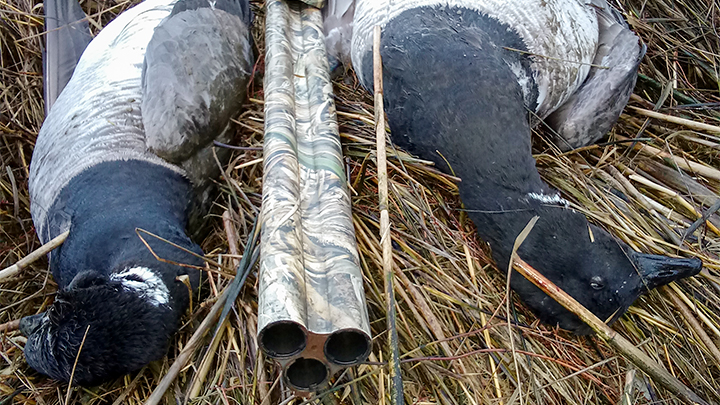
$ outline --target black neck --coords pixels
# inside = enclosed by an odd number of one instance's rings
[[[70,235],[66,241],[51,257],[51,267],[55,278],[62,287],[67,285],[77,273],[87,270],[94,270],[104,275],[125,267],[141,265],[152,267],[163,266],[144,245],[136,232],[136,228],[143,229],[200,254],[200,250],[185,234],[187,211],[191,201],[191,190],[189,182],[180,175],[164,167],[140,161],[117,161],[98,164],[76,176],[63,190],[48,214],[50,231],[69,219],[71,224]],[[176,261],[199,264],[197,259],[149,235],[140,233],[158,256]],[[174,277],[169,273],[165,284],[171,285]]]

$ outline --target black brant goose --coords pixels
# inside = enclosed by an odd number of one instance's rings
[[[31,212],[39,239],[44,243],[69,229],[67,241],[50,255],[50,268],[59,288],[53,304],[44,313],[21,319],[21,330],[28,338],[24,353],[31,368],[58,380],[68,381],[77,356],[74,384],[93,385],[125,374],[163,356],[189,301],[189,289],[177,276],[187,275],[193,289],[199,285],[199,270],[156,260],[135,232],[140,227],[202,256],[202,250],[185,234],[189,221],[204,214],[211,177],[219,173],[212,151],[213,140],[229,138],[230,117],[239,113],[254,60],[250,40],[251,15],[248,0],[148,0],[122,13],[91,41],[78,60],[70,61],[88,42],[87,24],[67,24],[85,16],[75,0],[45,0],[46,22],[62,28],[49,32],[46,62],[47,103],[52,103],[36,142],[30,169]],[[203,261],[146,234],[145,239],[159,257],[186,265],[203,266]],[[71,79],[66,77],[77,61]],[[52,100],[66,83],[56,100]]]
[[[621,17],[603,0],[355,0],[334,0],[326,8],[327,49],[342,61],[351,60],[361,84],[372,92],[372,47],[373,27],[380,24],[386,111],[394,143],[460,177],[459,192],[470,217],[477,226],[480,237],[489,243],[499,268],[506,269],[516,237],[534,215],[541,217],[517,254],[605,321],[613,322],[621,316],[640,294],[658,286],[699,273],[703,263],[698,259],[679,259],[633,252],[627,245],[587,221],[585,216],[571,209],[558,193],[542,182],[531,153],[531,116],[543,117],[561,135],[558,144],[567,149],[593,143],[613,126],[632,93],[638,66],[646,50]],[[511,286],[542,321],[582,334],[591,333],[590,328],[516,272],[511,279]]]

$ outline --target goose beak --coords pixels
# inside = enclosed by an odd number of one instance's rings
[[[45,313],[41,313],[36,315],[28,316],[21,319],[19,325],[19,329],[22,334],[27,337],[31,336],[43,323],[44,319]]]
[[[645,286],[649,290],[661,286],[680,279],[696,275],[702,270],[702,261],[697,258],[675,258],[659,255],[654,255],[639,253],[634,253],[633,258],[641,276]]]

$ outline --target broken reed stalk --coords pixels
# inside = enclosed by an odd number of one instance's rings
[[[162,399],[164,394],[187,363],[197,347],[200,343],[205,335],[215,323],[215,321],[221,311],[228,296],[229,288],[226,288],[215,303],[208,314],[194,333],[160,382],[145,402],[145,405],[158,405]]]
[[[16,320],[10,321],[6,323],[0,324],[0,333],[7,333],[19,329],[20,320],[18,319]]]
[[[25,257],[14,264],[0,271],[0,281],[14,276],[28,266],[59,246],[65,241],[69,234],[69,231],[66,231],[40,247]]]
[[[222,216],[225,233],[228,243],[229,252],[234,256],[233,261],[233,267],[237,270],[239,269],[240,261],[241,260],[235,259],[241,255],[238,249],[239,244],[237,236],[238,234],[234,224],[233,219],[229,211],[225,210]],[[266,384],[266,375],[264,366],[261,366],[265,363],[262,359],[263,353],[259,352],[257,356],[258,358],[258,364],[262,365],[255,368],[260,370],[257,376],[257,386],[260,398],[263,398],[260,405],[269,405],[269,392],[268,387]],[[258,348],[257,337],[257,331],[253,331],[250,335],[255,337],[254,345]],[[229,333],[231,326],[225,322]]]
[[[575,314],[595,331],[600,338],[623,355],[628,360],[647,374],[657,383],[676,395],[685,403],[696,405],[708,405],[708,403],[658,364],[651,358],[614,330],[561,289],[520,258],[515,256],[513,266],[518,272],[568,310]]]
[[[402,376],[401,376],[394,296],[392,251],[388,205],[388,184],[386,146],[386,136],[383,97],[382,61],[380,53],[381,27],[375,25],[374,30],[373,55],[374,92],[375,127],[376,131],[378,185],[380,220],[380,229],[385,287],[389,356],[388,360],[390,380],[390,399],[391,405],[402,405],[404,401]]]
[[[237,231],[234,225],[233,220],[229,211],[225,210],[222,215],[223,225],[228,243],[228,248],[231,255],[233,255],[232,261],[233,263],[233,268],[237,270],[240,260],[236,258],[239,257],[240,253],[238,250],[238,244]]]
[[[188,399],[193,399],[199,396],[208,373],[209,373],[224,331],[231,328],[226,318],[219,321],[220,325],[212,339],[209,347],[190,385],[190,389],[187,396]],[[222,213],[222,218],[226,237],[228,242],[228,249],[232,257],[233,268],[239,272],[241,260],[236,258],[241,255],[238,250],[238,234],[233,222],[230,211],[226,210]],[[252,255],[252,251],[248,250],[245,254]],[[236,273],[236,277],[243,277],[243,275]],[[252,243],[252,235],[248,241]]]
[[[223,335],[227,327],[229,322],[227,318],[222,323],[217,334],[215,334],[205,352],[205,355],[202,359],[195,375],[191,381],[187,396],[188,400],[194,399],[199,396],[208,373],[209,373],[214,360],[215,356]]]
[[[696,121],[664,114],[649,110],[632,106],[628,106],[627,108],[647,117],[658,119],[671,123],[681,125],[697,131],[705,131],[720,134],[720,127]]]
[[[675,156],[647,144],[636,144],[634,148],[647,155],[652,156],[659,156],[665,159],[671,160],[679,167],[685,170],[716,180],[720,181],[720,170],[692,161],[687,160],[682,157]],[[629,140],[631,139],[620,135],[616,135],[616,139],[621,140]]]

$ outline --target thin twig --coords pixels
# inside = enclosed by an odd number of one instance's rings
[[[607,66],[599,65],[591,63],[570,60],[534,53],[518,49],[509,47],[503,47],[503,49],[510,51],[517,52],[521,54],[526,55],[533,56],[545,59],[553,60],[561,62],[582,65],[588,66],[600,69],[608,69],[611,67]]]
[[[79,348],[77,353],[75,359],[68,384],[65,400],[65,404],[69,404],[69,401],[72,390],[71,390],[76,369],[82,349],[86,340],[86,338],[90,328],[90,325],[88,324]]]
[[[229,149],[237,150],[250,151],[261,151],[264,149],[261,147],[244,147],[226,144],[215,140],[213,143],[215,146],[224,148]]]
[[[45,244],[14,264],[0,271],[0,281],[14,276],[25,268],[62,244],[67,238],[70,231],[66,231],[52,239],[52,240]]]
[[[375,26],[374,31],[373,53],[374,93],[377,151],[378,185],[380,220],[380,233],[381,237],[387,318],[387,322],[389,353],[389,371],[391,383],[390,392],[391,405],[400,405],[404,404],[403,387],[399,357],[398,337],[396,323],[395,302],[393,282],[393,265],[388,206],[388,186],[386,144],[386,135],[383,99],[382,61],[380,52],[381,34],[381,26]]]
[[[6,323],[0,324],[0,333],[5,333],[13,331],[18,329],[19,327],[20,321],[19,319],[17,320],[10,321]]]
[[[145,246],[150,252],[156,260],[166,263],[199,270],[205,270],[205,267],[186,264],[176,262],[162,258],[150,247],[148,242],[139,233],[144,233],[172,246],[205,262],[220,269],[224,268],[220,263],[191,251],[188,249],[170,241],[160,236],[141,228],[135,228],[135,232]],[[232,274],[221,272],[221,274],[232,277]]]
[[[701,225],[705,224],[708,219],[716,212],[720,209],[720,199],[719,199],[710,207],[687,229],[683,235],[683,239],[687,238],[690,235],[696,231]],[[711,224],[708,222],[709,226]]]

